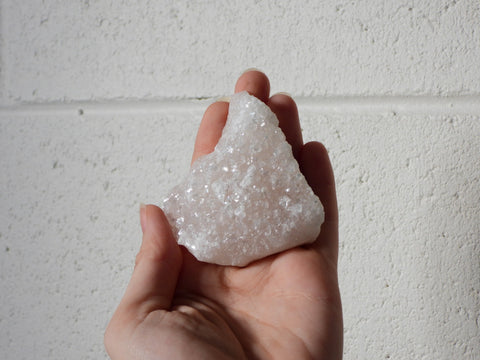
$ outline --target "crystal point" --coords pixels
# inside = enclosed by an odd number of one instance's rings
[[[170,195],[163,201],[163,208],[179,244],[184,245],[198,260],[223,265],[243,266],[257,259],[307,243],[315,242],[324,218],[322,205],[307,183],[300,171],[291,149],[278,125],[278,119],[264,103],[244,91],[231,97],[228,118],[221,137],[213,152],[196,160],[186,178],[171,190]]]

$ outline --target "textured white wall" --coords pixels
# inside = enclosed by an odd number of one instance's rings
[[[187,171],[195,133],[203,110],[214,97],[230,93],[237,76],[246,68],[256,65],[270,75],[273,91],[287,90],[299,100],[304,138],[322,140],[329,149],[337,178],[341,225],[340,277],[345,319],[345,359],[480,359],[480,86],[480,3],[475,0],[320,2],[291,1],[284,5],[255,1],[234,2],[120,1],[5,0],[1,1],[0,76],[0,359],[106,359],[102,343],[104,329],[125,288],[141,238],[137,212],[140,201],[158,203],[169,187]]]

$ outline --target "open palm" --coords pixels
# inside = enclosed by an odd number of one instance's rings
[[[125,294],[105,333],[105,344],[111,359],[341,359],[343,335],[341,306],[337,276],[338,234],[338,218],[333,174],[325,147],[315,142],[303,145],[296,105],[288,95],[278,94],[269,98],[269,80],[262,72],[250,71],[243,74],[237,82],[235,91],[247,91],[269,105],[276,115],[308,182],[323,203],[325,210],[325,220],[319,237],[314,243],[267,257],[242,268],[221,266],[199,262],[184,248],[177,245],[164,214],[158,207],[151,205],[140,208],[143,239],[133,275]],[[206,111],[199,129],[192,161],[212,151],[220,136],[227,117],[228,103],[219,101],[211,105]]]

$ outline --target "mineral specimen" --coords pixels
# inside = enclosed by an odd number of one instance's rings
[[[223,265],[243,266],[257,259],[303,244],[313,242],[318,236],[324,217],[322,204],[307,183],[303,176],[274,114],[264,103],[245,92],[234,95],[231,99],[228,118],[221,137],[213,152],[196,160],[192,166],[189,174],[179,185],[175,186],[163,203],[163,208],[179,244],[184,245],[198,260]]]

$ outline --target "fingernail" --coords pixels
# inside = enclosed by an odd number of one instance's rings
[[[147,221],[147,211],[146,206],[144,203],[140,203],[140,221],[142,232],[143,233],[145,232]]]
[[[229,96],[224,96],[219,98],[215,101],[218,102],[224,102],[229,103],[231,99],[231,97]]]
[[[276,93],[272,96],[279,95],[285,95],[291,98],[293,98],[291,94],[287,92],[279,92],[277,93]]]

